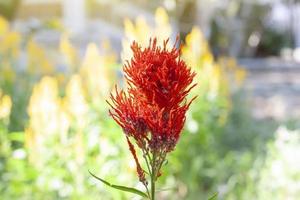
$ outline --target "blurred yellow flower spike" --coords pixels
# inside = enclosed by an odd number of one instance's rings
[[[34,86],[32,96],[31,95],[28,108],[29,120],[29,126],[26,132],[26,143],[29,147],[29,151],[32,150],[34,154],[38,154],[40,158],[35,158],[35,160],[39,160],[37,164],[43,160],[41,156],[49,154],[46,143],[48,143],[56,138],[59,138],[60,142],[66,141],[68,131],[70,124],[68,116],[63,110],[62,106],[62,102],[58,95],[58,83],[56,79],[52,77],[42,77],[42,80]]]
[[[76,127],[77,125],[80,130],[83,130],[82,129],[86,123],[86,117],[88,110],[88,105],[85,98],[81,77],[78,75],[72,75],[72,76],[66,87],[66,96],[64,100],[64,108],[71,116],[75,121]]]
[[[75,49],[70,41],[69,36],[67,33],[63,33],[60,40],[60,51],[62,54],[64,58],[65,62],[70,68],[71,72],[72,72],[76,69],[78,61],[78,53],[76,49],[76,47]]]
[[[158,43],[162,45],[164,40],[167,38],[171,38],[172,31],[172,27],[169,21],[169,18],[167,13],[165,9],[161,7],[160,7],[156,9],[155,16],[155,24],[156,24],[153,35],[158,38]],[[172,47],[173,43],[171,41],[168,45],[169,48]],[[147,46],[148,44],[149,40],[148,42],[147,40]]]
[[[9,24],[7,20],[1,16],[0,17],[0,54],[2,58],[1,62],[6,61],[4,60],[10,61],[16,59],[20,52],[21,39],[21,35],[18,33],[10,30]]]
[[[7,21],[4,17],[0,16],[0,37],[7,33],[9,30],[9,23]]]
[[[59,18],[54,18],[50,19],[44,22],[45,27],[48,28],[61,31],[65,31],[65,29],[62,22]]]
[[[157,39],[158,45],[162,45],[163,40],[170,38],[172,32],[172,28],[169,22],[169,18],[166,11],[162,8],[158,8],[155,13],[155,26],[153,27],[150,26],[143,17],[139,16],[134,23],[130,20],[129,19],[125,19],[124,23],[124,27],[125,37],[122,42],[122,45],[123,49],[121,55],[121,56],[123,63],[127,60],[128,60],[132,57],[132,53],[130,47],[131,44],[134,40],[138,42],[142,47],[146,47],[148,45],[150,36],[151,37],[156,37]],[[170,47],[171,47],[172,43],[169,43]]]
[[[62,113],[61,104],[61,100],[58,95],[58,85],[57,80],[51,77],[43,77],[39,84],[34,86],[32,95],[29,103],[28,112],[30,119],[30,127],[35,131],[39,132],[41,131],[47,135],[50,135],[56,133],[61,131],[59,130],[65,130],[68,126],[66,121],[60,119],[60,116],[64,117]]]
[[[157,26],[162,28],[166,28],[170,29],[165,33],[167,33],[171,34],[171,28],[169,22],[169,18],[167,13],[165,9],[161,7],[160,7],[156,9],[155,15],[155,19]]]
[[[67,82],[69,77],[65,74],[62,72],[56,71],[54,75],[56,80],[58,81],[58,85],[61,86],[65,86]]]
[[[215,67],[212,67],[210,72],[209,75],[210,79],[209,80],[209,88],[208,95],[209,99],[214,99],[218,97],[220,89],[220,83],[221,71],[219,67],[217,66],[213,66]]]
[[[42,145],[37,143],[39,142],[38,141],[36,137],[37,136],[33,131],[31,128],[26,128],[24,132],[25,138],[25,147],[28,151],[28,156],[29,162],[35,164],[36,166],[40,166],[43,164],[39,162],[39,148],[42,148]]]
[[[219,115],[218,122],[223,125],[226,121],[229,110],[231,105],[230,98],[228,77],[225,69],[220,63],[215,61],[210,49],[209,45],[203,34],[199,28],[193,27],[192,31],[186,36],[185,44],[182,48],[182,57],[192,69],[197,72],[197,76],[196,80],[199,86],[199,90],[196,92],[199,96],[198,100],[201,101],[214,102],[211,104],[207,104],[215,107],[219,107]],[[207,109],[213,109],[212,107]]]
[[[13,68],[12,67],[12,63],[7,59],[3,59],[1,62],[1,67],[2,69],[0,71],[1,75],[0,78],[1,82],[3,78],[5,81],[6,83],[6,81],[10,83],[13,83],[14,82],[16,78],[16,74]]]
[[[44,49],[41,47],[36,43],[34,41],[30,40],[27,45],[28,65],[28,69],[31,74],[35,74],[40,76],[43,75],[48,75],[52,74],[55,70],[54,66],[47,57]]]
[[[12,101],[10,97],[10,96],[2,94],[2,92],[0,89],[0,120],[4,119],[8,119],[9,118],[12,105]]]
[[[102,99],[108,95],[112,87],[112,83],[115,82],[116,77],[113,66],[115,66],[117,62],[117,59],[114,53],[111,51],[109,43],[105,41],[103,44],[103,55],[101,55],[97,45],[92,43],[88,45],[84,59],[82,65],[80,69],[80,74],[82,78],[84,86],[87,91],[88,98],[92,101],[95,102],[99,101],[99,98]]]
[[[236,70],[235,73],[235,79],[238,85],[238,86],[242,85],[242,84],[246,78],[247,74],[247,71],[244,69],[240,68]]]
[[[112,67],[116,65],[117,63],[117,56],[115,52],[114,52],[112,48],[109,40],[105,39],[102,43],[100,47],[102,51],[103,51],[101,55],[102,55],[105,61],[108,62],[110,67]]]
[[[225,95],[229,95],[229,83],[233,89],[241,85],[246,75],[246,71],[239,66],[234,58],[221,57],[216,61],[214,61],[213,55],[211,52],[209,45],[200,29],[196,27],[194,27],[191,32],[191,33],[187,35],[185,44],[182,48],[182,58],[195,70],[199,72],[198,75],[200,83],[201,85],[201,79],[208,79],[211,85],[207,87],[212,90],[214,94],[221,92]]]
[[[194,27],[190,33],[186,36],[186,40],[185,44],[182,48],[182,57],[187,63],[190,66],[197,72],[198,81],[201,86],[203,96],[204,95],[209,95],[210,99],[217,97],[219,93],[219,89],[220,83],[219,85],[221,71],[218,66],[214,61],[213,56],[210,50],[207,42],[204,36],[199,28]]]
[[[192,30],[186,37],[185,44],[182,48],[182,58],[186,61],[189,66],[196,68],[196,70],[205,67],[207,67],[207,65],[212,66],[214,62],[212,53],[211,52],[208,44],[203,34],[199,28],[195,27],[194,26]]]
[[[243,83],[246,77],[247,73],[247,71],[238,65],[237,61],[233,58],[229,57],[220,57],[218,60],[219,65],[223,67],[224,70],[229,78],[231,82],[231,89],[233,90],[240,87]]]
[[[19,33],[15,32],[9,32],[2,37],[0,37],[0,54],[2,54],[7,58],[17,58],[17,57],[19,54],[20,50],[21,36]]]

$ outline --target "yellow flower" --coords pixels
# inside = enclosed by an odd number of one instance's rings
[[[0,90],[0,119],[5,119],[9,117],[12,105],[12,101],[10,97],[11,96],[5,95],[2,96],[2,92]]]
[[[4,61],[3,59],[1,63],[2,67],[1,65],[2,68],[0,72],[2,76],[1,80],[3,78],[6,81],[10,83],[13,83],[16,77],[16,72],[12,69],[11,62],[9,62],[9,60],[4,59]]]
[[[236,70],[235,73],[235,79],[238,85],[241,85],[244,81],[247,75],[247,71],[244,69],[240,68]]]
[[[36,134],[33,132],[31,128],[25,128],[25,146],[29,153],[28,157],[30,162],[35,164],[38,165],[42,165],[39,162],[38,152],[40,152],[39,146],[41,146],[37,143],[38,141],[36,137]]]
[[[88,45],[86,53],[84,58],[83,63],[80,69],[80,74],[82,78],[84,85],[87,90],[88,95],[94,100],[98,101],[98,98],[104,97],[108,95],[111,89],[114,79],[116,79],[115,74],[113,67],[117,62],[115,54],[110,50],[109,44],[105,41],[103,49],[105,52],[101,55],[97,46],[92,43]]]
[[[214,62],[213,56],[211,52],[207,42],[203,34],[199,28],[195,27],[193,27],[192,31],[186,36],[186,40],[185,44],[182,48],[182,56],[185,61],[186,61],[188,65],[194,68],[198,69],[206,67],[207,65],[211,66]]]
[[[60,44],[60,51],[64,57],[66,63],[70,68],[70,70],[75,70],[72,68],[76,67],[76,66],[78,59],[78,55],[76,50],[71,43],[69,38],[68,34],[64,33],[61,37]]]
[[[60,121],[58,117],[61,111],[61,101],[58,95],[58,84],[57,80],[51,77],[44,77],[38,84],[34,86],[32,96],[31,96],[28,108],[28,113],[30,118],[29,122],[30,126],[34,132],[47,134],[52,135],[60,130],[62,121]]]
[[[0,17],[0,36],[2,36],[6,34],[9,30],[9,24],[5,18],[1,16]]]
[[[139,16],[134,23],[128,19],[125,19],[124,23],[124,27],[125,37],[122,42],[122,45],[123,49],[121,55],[122,61],[124,62],[133,56],[130,47],[130,45],[133,41],[134,40],[139,43],[142,47],[146,47],[148,45],[150,36],[151,37],[156,37],[157,39],[158,44],[162,45],[163,40],[167,39],[165,38],[170,38],[172,30],[167,13],[166,12],[163,8],[158,8],[155,13],[155,26],[153,27],[150,26],[143,17]],[[168,44],[171,45],[171,43]]]
[[[21,36],[19,33],[15,32],[9,32],[2,37],[4,38],[0,38],[1,45],[0,46],[0,52],[7,54],[5,56],[16,58],[18,55],[20,51]]]
[[[28,43],[27,47],[28,59],[28,70],[32,73],[30,74],[44,75],[48,75],[54,72],[54,67],[53,65],[47,57],[45,50],[36,43],[34,41],[30,40]]]
[[[62,99],[59,97],[58,82],[55,78],[47,76],[42,78],[41,81],[34,86],[32,95],[31,95],[28,108],[29,120],[29,125],[26,129],[25,135],[26,143],[29,152],[29,156],[34,163],[38,167],[42,167],[46,165],[47,159],[43,158],[49,156],[49,151],[48,147],[49,143],[54,141],[64,143],[68,140],[68,132],[70,124],[70,120],[68,115],[64,110],[62,104]]]
[[[218,60],[219,65],[220,65],[230,78],[231,84],[233,87],[233,89],[241,86],[245,79],[247,74],[247,71],[240,66],[238,65],[237,60],[231,57],[220,57]]]
[[[73,75],[70,80],[66,87],[66,96],[64,100],[64,109],[76,120],[76,124],[81,128],[86,124],[85,122],[87,111],[88,113],[88,106],[85,97],[83,89],[81,77],[78,75]]]

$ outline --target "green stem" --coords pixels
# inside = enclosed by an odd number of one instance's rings
[[[153,153],[152,164],[151,169],[152,167],[151,178],[151,200],[155,200],[155,188],[156,174],[155,163],[156,165],[155,161],[156,163],[156,153]]]
[[[155,179],[154,181],[152,177],[151,179],[151,196],[152,196],[151,200],[155,200]]]

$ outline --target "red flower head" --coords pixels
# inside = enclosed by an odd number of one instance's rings
[[[126,136],[134,138],[138,146],[142,149],[144,153],[149,151],[153,154],[165,155],[169,152],[172,151],[177,143],[185,121],[185,115],[193,99],[188,102],[186,98],[189,92],[195,85],[191,85],[195,75],[180,58],[180,53],[175,44],[171,50],[167,49],[168,40],[165,41],[162,47],[157,46],[157,40],[150,40],[150,44],[147,48],[143,49],[134,41],[131,47],[133,54],[133,58],[125,64],[123,68],[128,86],[127,92],[116,90],[116,94],[111,96],[112,103],[110,113],[113,118],[123,129]],[[130,145],[131,153],[133,149]]]

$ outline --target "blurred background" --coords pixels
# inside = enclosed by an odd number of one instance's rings
[[[185,128],[175,151],[170,154],[159,183],[158,199],[191,200],[206,199],[218,191],[218,199],[296,200],[300,194],[300,1],[292,0],[122,0],[0,0],[0,193],[1,199],[88,199],[140,199],[132,195],[111,189],[96,181],[88,174],[88,170],[113,183],[141,188],[135,173],[135,166],[120,128],[108,115],[108,107],[105,102],[114,84],[124,86],[122,64],[131,57],[130,44],[134,39],[146,47],[151,36],[157,36],[160,43],[169,36],[174,43],[177,34],[181,35],[182,57],[197,74],[196,81],[198,85],[190,96],[198,95],[188,114]]]

